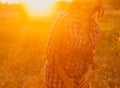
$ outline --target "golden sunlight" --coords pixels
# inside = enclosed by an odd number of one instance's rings
[[[48,11],[50,7],[55,1],[56,0],[33,0],[35,1],[31,0],[25,0],[24,3],[26,7],[30,14],[33,14],[31,15],[42,13],[42,14]]]

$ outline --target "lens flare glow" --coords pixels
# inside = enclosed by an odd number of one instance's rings
[[[27,0],[25,1],[24,2],[24,3],[26,7],[30,13],[31,14],[33,14],[44,13],[48,11],[50,7],[55,1],[53,0],[33,0],[35,1],[31,0]]]

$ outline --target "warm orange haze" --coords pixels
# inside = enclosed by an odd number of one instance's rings
[[[0,0],[0,88],[45,88],[44,78],[45,72],[44,74],[45,62],[46,58],[45,57],[45,51],[48,38],[52,25],[56,18],[58,14],[59,14],[64,11],[70,4],[72,0]],[[104,6],[104,13],[103,17],[100,21],[100,26],[101,26],[100,30],[99,41],[98,46],[95,48],[97,49],[95,59],[95,66],[92,77],[90,82],[92,86],[92,88],[120,88],[120,0],[103,0]],[[62,34],[63,38],[65,35]],[[70,45],[72,45],[71,42]],[[65,51],[62,52],[65,53]],[[76,9],[79,10],[81,9]]]
[[[29,15],[32,16],[46,15],[48,15],[48,13],[50,9],[51,8],[55,5],[53,4],[58,0],[33,0],[35,1],[31,0],[1,0],[2,3],[14,4],[15,2],[17,4],[22,3],[24,5],[25,9],[27,9]],[[73,0],[63,0],[61,1],[66,1],[70,2]]]

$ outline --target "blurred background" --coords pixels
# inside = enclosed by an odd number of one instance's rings
[[[44,75],[45,55],[45,51],[46,43],[51,26],[57,15],[64,11],[66,7],[70,4],[71,0],[20,0],[0,0],[0,88],[44,88]],[[97,54],[95,58],[96,67],[91,79],[92,88],[120,88],[120,1],[118,0],[104,0],[104,8],[105,12],[100,24],[101,27],[100,34],[99,44],[97,48]]]

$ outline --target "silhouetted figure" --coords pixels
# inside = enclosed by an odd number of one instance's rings
[[[60,15],[59,15],[57,19],[53,25],[48,41],[47,46],[46,54],[47,62],[46,60],[45,77],[45,84],[46,88],[89,88],[89,81],[90,75],[94,66],[94,61],[93,59],[95,55],[95,50],[97,42],[99,32],[99,28],[98,23],[97,23],[103,12],[102,8],[102,4],[100,0],[76,0],[71,3],[71,5]]]

